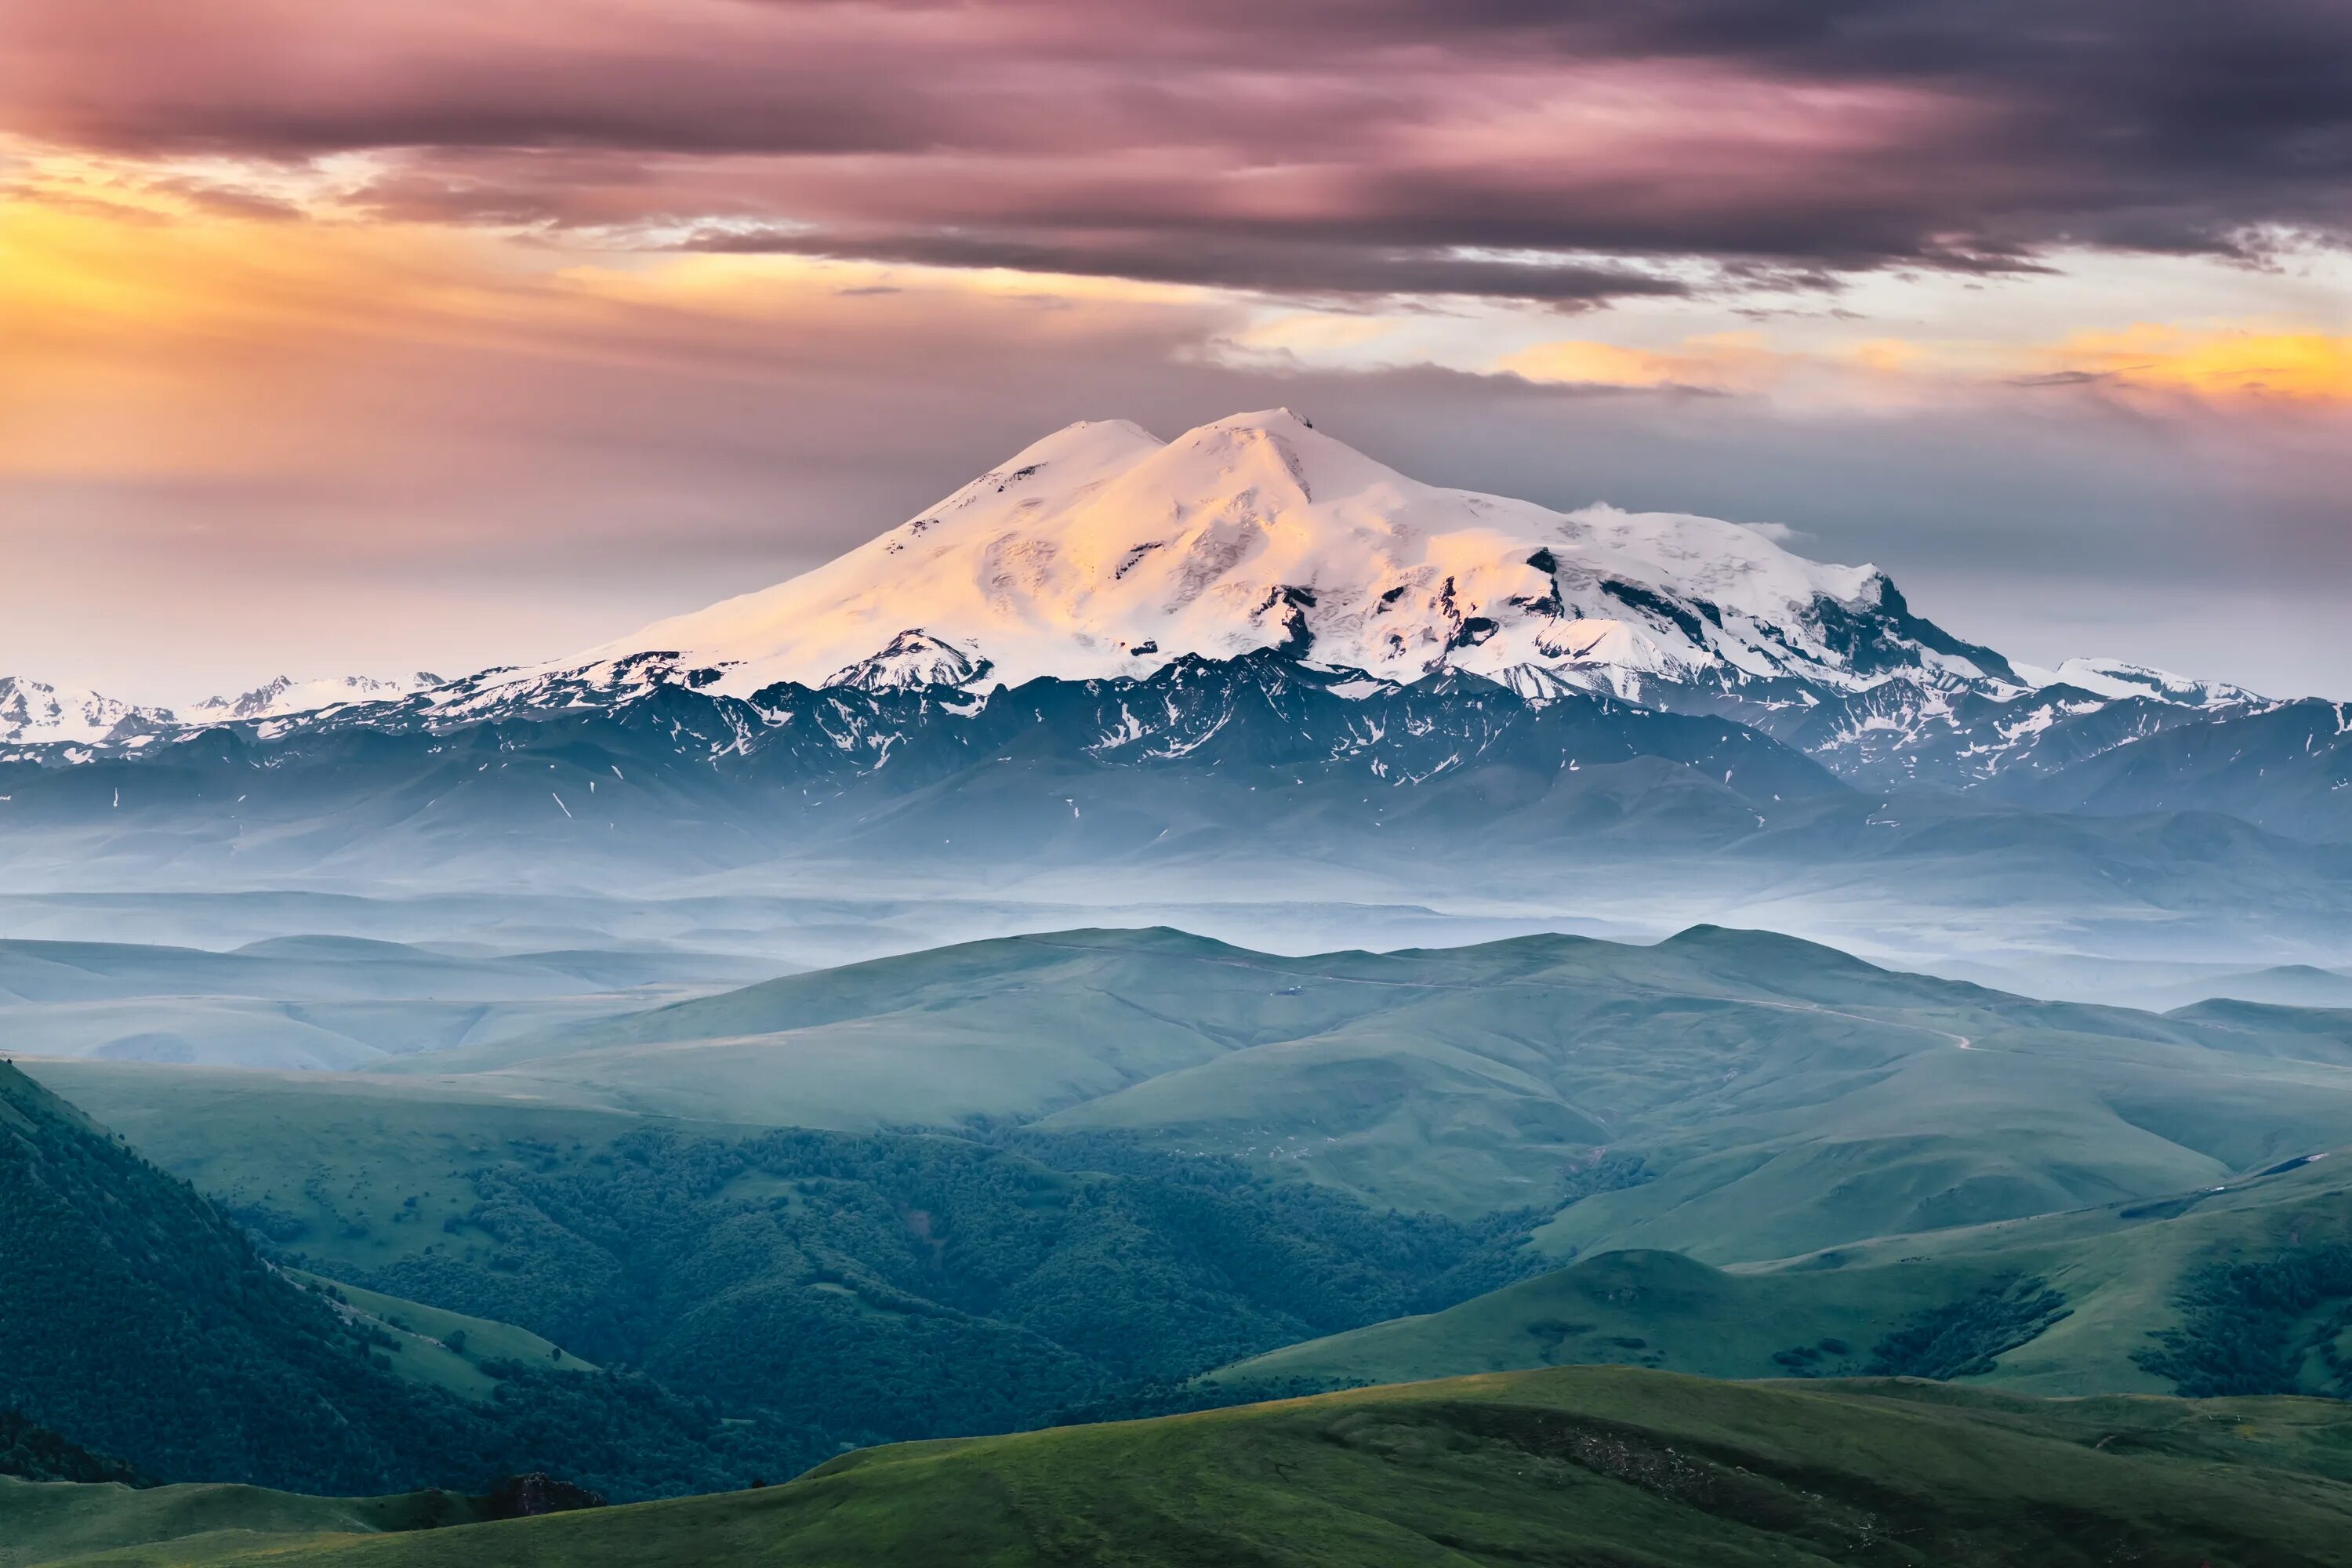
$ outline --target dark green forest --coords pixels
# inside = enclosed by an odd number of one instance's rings
[[[2194,1397],[2319,1392],[2338,1399],[2352,1397],[2352,1360],[2342,1342],[2352,1331],[2352,1242],[2335,1240],[2283,1246],[2273,1256],[2209,1264],[2191,1274],[2177,1301],[2182,1321],[2152,1336],[2158,1342],[2133,1358],[2146,1370],[2172,1381],[2179,1394]]]
[[[552,1150],[537,1168],[505,1161],[471,1175],[478,1203],[425,1251],[352,1283],[528,1327],[601,1365],[630,1367],[735,1415],[820,1430],[836,1444],[1010,1430],[1079,1407],[1159,1406],[1150,1389],[1277,1345],[1458,1300],[1538,1266],[1518,1249],[1531,1215],[1474,1226],[1432,1216],[1375,1212],[1330,1191],[1267,1178],[1236,1161],[1160,1154],[1116,1138],[1013,1135],[997,1143],[936,1135],[785,1131],[736,1142],[649,1127],[585,1157]]]
[[[89,1483],[114,1482],[135,1486],[152,1484],[134,1468],[106,1456],[96,1454],[36,1424],[16,1410],[0,1409],[0,1475],[32,1481]]]

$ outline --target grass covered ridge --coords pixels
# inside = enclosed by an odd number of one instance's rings
[[[1799,1384],[1723,1384],[1633,1369],[1582,1367],[1373,1389],[1148,1421],[882,1448],[844,1457],[782,1488],[373,1539],[284,1537],[240,1552],[165,1547],[105,1561],[409,1568],[777,1563],[802,1568],[865,1568],[872,1563],[1209,1565],[1340,1568],[1571,1562],[1629,1568],[1846,1563],[1957,1565],[2206,1563],[2216,1568],[2307,1568],[2339,1563],[2352,1522],[2352,1411],[2314,1401],[2034,1400],[1898,1381]]]

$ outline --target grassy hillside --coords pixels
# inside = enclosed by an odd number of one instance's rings
[[[2224,1000],[2208,1000],[2175,1011],[2167,1016],[2241,1037],[2245,1050],[2257,1054],[2272,1054],[2352,1065],[2352,1007]]]
[[[2298,1568],[2340,1563],[2352,1517],[2352,1415],[2329,1402],[2131,1399],[2042,1402],[1898,1382],[1763,1385],[1717,1383],[1624,1369],[1580,1368],[1376,1389],[1144,1422],[861,1451],[780,1489],[392,1536],[279,1536],[225,1552],[207,1541],[96,1558],[117,1563],[236,1563],[370,1568],[493,1568],[561,1563],[583,1568],[774,1562],[803,1568],[868,1568],[877,1563],[1317,1568],[1575,1563],[1625,1568],[1787,1568],[1831,1563],[2072,1568],[2127,1563]]]
[[[495,1398],[504,1381],[497,1373],[509,1363],[582,1374],[603,1370],[537,1334],[510,1323],[454,1311],[288,1268],[283,1273],[326,1299],[339,1313],[366,1329],[382,1331],[399,1350],[388,1356],[393,1370],[404,1377],[477,1402]]]
[[[369,1309],[345,1321],[417,1385],[470,1399],[509,1367],[531,1366],[535,1399],[583,1398],[551,1352],[646,1373],[710,1415],[751,1418],[803,1458],[851,1444],[1013,1429],[1077,1408],[1148,1412],[1138,1388],[1468,1298],[1564,1259],[1580,1263],[1473,1331],[1475,1311],[1443,1320],[1468,1349],[1433,1362],[1386,1328],[1351,1340],[1348,1369],[1273,1361],[1252,1375],[1379,1378],[1596,1358],[1722,1373],[1968,1372],[2053,1390],[2334,1388],[2334,1264],[2315,1225],[2211,1247],[2196,1238],[2234,1203],[2179,1200],[2338,1142],[2352,1121],[2352,1076],[2327,1014],[2221,1008],[2176,1016],[2051,1004],[1879,968],[1788,938],[1702,928],[1649,948],[1552,936],[1452,951],[1274,958],[1168,931],[1086,932],[987,942],[801,976],[611,1022],[583,1048],[430,1077],[223,1073],[110,1062],[36,1065],[261,1237],[278,1263],[539,1336],[513,1357],[449,1352],[446,1335]],[[2168,1203],[2194,1222],[2128,1241],[2032,1215],[2152,1215]],[[820,1110],[856,1103],[857,1130],[763,1129],[764,1119]],[[1013,1108],[941,1136],[904,1127],[990,1104]],[[2222,1259],[2276,1257],[2289,1275],[2241,1278]],[[2035,1329],[1986,1352],[1975,1321]]]
[[[1647,1366],[1716,1377],[1786,1377],[1818,1370],[1853,1375],[1873,1363],[1873,1349],[1905,1325],[1948,1304],[2004,1290],[2013,1272],[1976,1261],[1906,1265],[1869,1272],[1748,1274],[1722,1271],[1675,1253],[1636,1250],[1605,1253],[1433,1314],[1406,1318],[1290,1347],[1238,1363],[1219,1375],[1240,1383],[1282,1377],[1330,1387],[1583,1363]]]
[[[2323,1008],[2352,1008],[2352,973],[2305,964],[2283,964],[2251,970],[2234,970],[2224,966],[2190,979],[2175,979],[2147,985],[2142,1005],[2183,1006],[2211,999],[2225,999],[2278,1005]]]
[[[24,1568],[58,1562],[108,1561],[201,1563],[245,1553],[278,1540],[331,1535],[348,1537],[475,1522],[485,1517],[476,1500],[452,1493],[434,1492],[359,1499],[321,1498],[238,1485],[175,1485],[135,1489],[120,1484],[38,1484],[0,1477],[0,1568]]]
[[[2314,1160],[2221,1188],[1978,1227],[1891,1238],[1725,1272],[1673,1253],[1606,1252],[1436,1313],[1396,1321],[1255,1357],[1223,1374],[1241,1384],[1276,1378],[1324,1384],[1376,1383],[1575,1363],[1620,1363],[1727,1377],[1851,1374],[1869,1371],[1954,1377],[2044,1394],[2143,1392],[2352,1394],[2352,1158]]]

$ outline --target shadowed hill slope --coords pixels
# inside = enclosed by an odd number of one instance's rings
[[[643,1382],[503,1366],[499,1397],[475,1403],[394,1370],[394,1359],[417,1355],[383,1325],[298,1286],[260,1257],[246,1235],[185,1184],[166,1175],[10,1065],[0,1064],[0,1405],[164,1479],[254,1481],[353,1493],[433,1482],[478,1487],[506,1472],[562,1468],[626,1494],[644,1495],[723,1483],[739,1474],[728,1448],[749,1448],[758,1468],[775,1463],[774,1437],[755,1432],[723,1433],[715,1416]]]
[[[1579,1363],[1631,1363],[1716,1376],[1819,1376],[1875,1372],[1975,1381],[2043,1394],[2131,1393],[2352,1394],[2352,1163],[2339,1150],[2218,1186],[2148,1200],[1923,1235],[1891,1237],[1758,1267],[1719,1270],[1672,1252],[1604,1252],[1433,1314],[1397,1320],[1257,1356],[1221,1373],[1244,1386],[1274,1378],[1325,1385],[1386,1382]]]

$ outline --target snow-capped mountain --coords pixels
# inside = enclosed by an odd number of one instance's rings
[[[18,677],[0,676],[0,743],[28,745],[65,743],[89,745],[118,744],[170,730],[175,722],[169,710],[140,706],[83,689],[59,687]]]
[[[1712,519],[1591,506],[1574,512],[1417,482],[1343,445],[1286,409],[1223,418],[1164,443],[1128,421],[1083,422],[1049,436],[889,532],[784,584],[653,625],[572,658],[507,673],[479,691],[595,679],[652,652],[714,694],[750,698],[772,686],[947,684],[980,689],[1045,678],[1077,680],[1141,677],[1188,655],[1216,660],[1272,647],[1313,664],[1403,685],[1449,668],[1538,697],[1574,689],[1645,701],[1676,687],[1741,688],[1790,680],[1833,690],[1863,690],[1900,671],[2020,684],[1999,654],[1958,641],[1912,615],[1886,576],[1873,567],[1822,565],[1790,552],[1756,530]]]
[[[1342,679],[1330,689],[1360,697],[1452,672],[1499,683],[1536,705],[1581,691],[1759,727],[1859,784],[1974,787],[2012,772],[2042,772],[2190,720],[2253,707],[2253,693],[2114,661],[2073,660],[2054,670],[2025,669],[1915,615],[1889,577],[1872,566],[1822,565],[1792,553],[1760,531],[1710,518],[1591,506],[1573,511],[1413,481],[1280,409],[1221,419],[1165,443],[1128,421],[1081,422],[1046,437],[889,531],[799,578],[645,627],[571,658],[459,679],[419,700],[432,726],[642,700],[655,689],[681,687],[771,713],[792,689],[958,690],[973,700],[1033,680],[1134,680],[1188,658],[1221,661],[1266,649]]]
[[[1898,675],[1858,690],[1806,692],[1801,704],[1718,704],[1854,781],[1882,787],[1923,784],[1965,788],[2004,784],[2014,778],[2048,773],[2184,724],[2257,713],[2276,705],[2228,683],[2195,681],[2112,661],[2070,660],[2056,672],[2013,666],[2024,683]]]
[[[2259,694],[2228,682],[2190,678],[2140,665],[2107,659],[2077,658],[2066,660],[2052,672],[2022,665],[2015,667],[2035,688],[2065,687],[2109,700],[2140,697],[2196,708],[2213,709],[2248,705],[2265,700]]]
[[[310,713],[342,705],[394,700],[439,684],[440,678],[425,671],[405,678],[338,677],[304,680],[280,676],[237,696],[216,696],[182,709],[136,704],[88,690],[0,675],[0,746],[104,748],[140,745],[207,726]]]
[[[407,677],[384,679],[363,676],[334,677],[299,680],[282,674],[257,688],[235,696],[216,696],[179,710],[175,716],[182,723],[201,725],[278,717],[314,711],[339,704],[391,700],[441,684],[442,677],[422,670]]]

